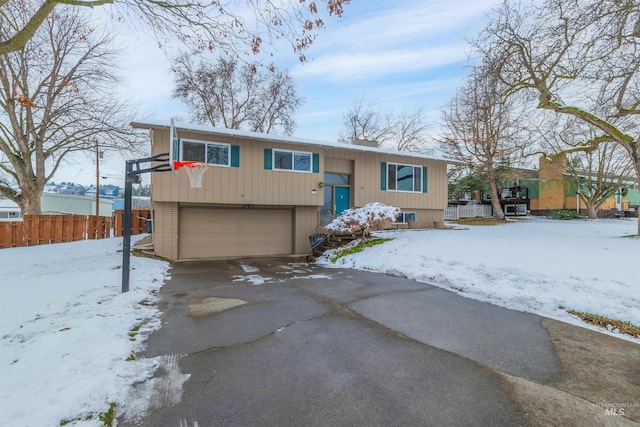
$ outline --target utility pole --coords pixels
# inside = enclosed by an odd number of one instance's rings
[[[99,218],[99,187],[100,183],[99,164],[100,158],[99,145],[97,139],[95,144],[96,152],[96,203],[95,207],[96,225],[96,233],[97,231],[98,224]]]

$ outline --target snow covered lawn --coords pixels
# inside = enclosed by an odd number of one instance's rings
[[[158,290],[167,276],[168,264],[161,261],[132,257],[131,292],[121,295],[121,238],[0,250],[0,404],[1,424],[14,427],[33,426],[59,426],[61,421],[69,421],[69,426],[100,426],[99,416],[115,402],[117,413],[133,419],[147,410],[154,385],[153,373],[171,362],[160,359],[127,360],[133,354],[143,349],[145,337],[160,326],[159,312],[155,305]],[[526,220],[497,226],[471,227],[467,230],[398,231],[381,233],[394,240],[338,260],[338,266],[365,269],[406,276],[451,290],[467,297],[488,301],[502,306],[535,313],[584,326],[583,322],[566,313],[570,309],[603,315],[640,325],[640,239],[621,237],[635,232],[636,220],[558,221],[530,218]]]
[[[149,396],[139,390],[133,395],[130,385],[148,380],[160,364],[161,360],[128,360],[132,354],[143,349],[145,336],[160,326],[159,311],[155,306],[157,292],[167,275],[168,263],[155,260],[131,257],[131,291],[121,295],[122,253],[116,251],[121,248],[122,238],[109,239],[0,250],[0,404],[1,424],[14,427],[31,426],[59,426],[62,421],[70,421],[69,426],[100,426],[99,414],[107,412],[111,403],[115,403],[117,414],[126,413],[133,417],[145,410]]]
[[[637,219],[617,220],[559,221],[529,217],[523,220],[495,226],[468,226],[466,230],[405,230],[375,233],[394,240],[339,259],[336,266],[372,270],[394,275],[401,275],[447,289],[466,297],[489,302],[504,307],[538,314],[581,326],[591,327],[566,311],[573,310],[606,316],[640,326],[640,239],[622,237],[636,233]],[[640,340],[613,332],[616,336],[636,342]],[[332,265],[326,256],[318,261],[323,264]]]

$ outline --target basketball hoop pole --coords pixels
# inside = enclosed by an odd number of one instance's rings
[[[122,274],[122,293],[129,291],[130,273],[130,249],[131,227],[132,184],[141,182],[140,174],[155,172],[164,172],[171,171],[169,160],[169,153],[163,153],[151,157],[126,161],[124,205],[123,226],[123,251]],[[161,164],[140,170],[140,164],[150,162],[163,162]]]

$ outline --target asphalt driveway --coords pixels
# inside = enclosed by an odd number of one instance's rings
[[[413,425],[638,425],[640,406],[640,346],[569,325],[471,300],[424,283],[370,272],[326,268],[286,258],[255,259],[174,264],[170,279],[162,289],[163,326],[150,337],[145,357],[163,356],[171,362],[158,375],[158,386],[149,413],[142,423],[146,426],[197,426],[241,425],[298,426]],[[631,403],[622,414],[606,410],[614,403]]]

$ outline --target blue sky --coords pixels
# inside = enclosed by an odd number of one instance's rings
[[[304,138],[335,141],[341,133],[343,114],[360,98],[376,103],[381,112],[413,111],[420,107],[425,110],[433,132],[437,132],[440,108],[447,103],[464,77],[470,48],[465,38],[474,37],[486,22],[486,15],[500,0],[385,0],[352,0],[342,20],[326,19],[327,28],[320,32],[316,41],[307,54],[309,61],[301,65],[289,46],[275,52],[274,62],[277,67],[289,69],[305,102],[296,115],[297,127],[293,135]],[[167,56],[153,39],[140,31],[121,30],[120,38],[124,52],[120,66],[123,79],[122,91],[137,109],[137,118],[168,119],[172,117],[188,117],[181,103],[171,97],[173,81]],[[73,159],[56,177],[56,181],[69,180],[88,185],[95,181],[95,167],[89,156]],[[124,160],[108,154],[102,169],[109,179],[104,182],[116,184],[124,178]]]

